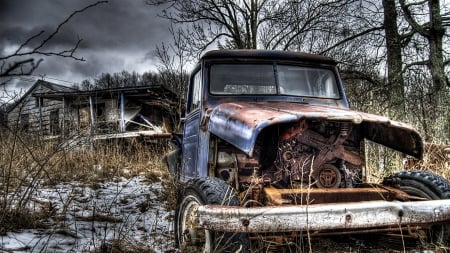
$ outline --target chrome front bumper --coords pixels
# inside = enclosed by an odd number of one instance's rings
[[[218,231],[259,233],[264,232],[288,232],[292,231],[348,229],[367,229],[393,226],[398,227],[408,225],[428,225],[438,223],[450,222],[450,199],[448,200],[438,200],[407,202],[390,201],[375,201],[333,204],[320,204],[305,206],[277,206],[248,208],[244,207],[207,205],[198,207],[198,215],[200,226],[206,229]]]

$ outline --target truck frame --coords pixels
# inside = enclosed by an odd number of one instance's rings
[[[408,125],[381,116],[350,110],[334,59],[323,56],[297,52],[254,50],[217,50],[205,53],[191,74],[186,102],[183,134],[174,138],[176,149],[168,155],[168,167],[180,182],[179,195],[175,212],[175,235],[182,252],[261,252],[291,252],[296,242],[307,234],[316,236],[370,233],[395,234],[445,246],[449,238],[450,204],[450,184],[444,178],[426,171],[401,171],[387,177],[377,184],[367,182],[365,163],[365,139],[420,159],[423,155],[423,143],[420,134]]]

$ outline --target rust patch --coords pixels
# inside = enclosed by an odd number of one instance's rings
[[[391,201],[395,199],[405,200],[407,197],[402,191],[388,187],[378,188],[380,187],[364,188],[349,188],[327,189],[314,188],[300,189],[278,189],[271,187],[264,188],[264,193],[267,201],[266,205],[307,205],[311,204],[334,203],[357,202],[365,201],[382,200]]]

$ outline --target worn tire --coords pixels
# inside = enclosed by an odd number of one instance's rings
[[[430,172],[424,171],[403,171],[395,174],[393,176],[400,178],[400,189],[412,196],[425,198],[430,200],[445,199],[450,199],[450,182],[443,178]],[[450,224],[443,225],[437,225],[432,227],[427,233],[427,243],[432,243],[441,246],[447,246],[450,236]]]
[[[248,252],[247,246],[247,242],[245,234],[233,233],[228,233],[196,229],[194,227],[199,224],[195,214],[198,206],[207,204],[218,205],[239,206],[239,199],[232,188],[224,181],[220,179],[211,177],[197,178],[189,181],[182,191],[179,204],[175,214],[176,218],[175,223],[175,233],[177,242],[182,252],[203,252],[207,253],[212,252]]]

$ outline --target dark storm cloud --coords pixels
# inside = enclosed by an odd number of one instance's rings
[[[35,74],[78,82],[84,79],[93,78],[104,72],[116,72],[124,70],[141,72],[155,68],[153,63],[145,56],[162,42],[168,42],[171,38],[168,28],[168,22],[158,17],[159,9],[145,4],[144,0],[133,0],[129,1],[117,0],[110,0],[105,4],[101,4],[78,14],[66,24],[46,48],[48,50],[57,51],[72,48],[80,38],[82,41],[76,53],[76,57],[85,58],[85,62],[74,61],[73,59],[57,57],[46,57]],[[91,0],[68,1],[62,0],[0,0],[0,54],[9,53],[26,40],[41,31],[46,32],[29,45],[34,45],[53,32],[59,24],[75,11],[95,2]]]

